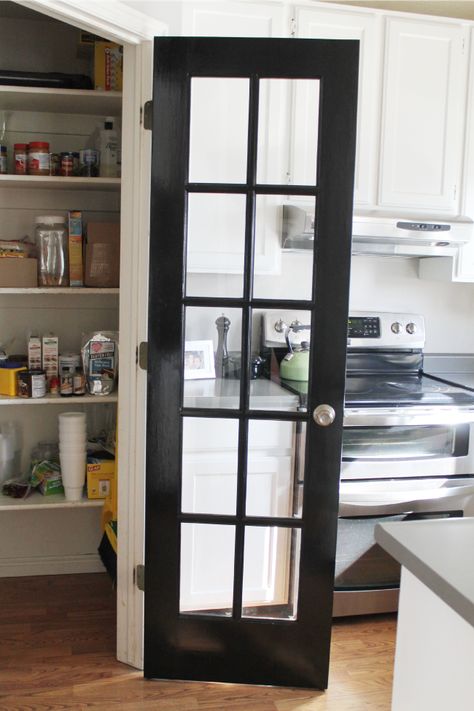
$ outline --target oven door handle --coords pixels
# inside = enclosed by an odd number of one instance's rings
[[[407,492],[402,496],[393,494],[384,496],[383,493],[364,497],[360,494],[357,495],[357,501],[350,496],[341,495],[339,505],[339,516],[370,516],[410,512],[423,510],[430,511],[430,505],[441,501],[445,504],[464,497],[474,495],[474,484],[463,486],[439,488],[431,490]]]
[[[343,422],[345,427],[379,427],[423,425],[454,425],[466,423],[474,423],[474,411],[463,412],[462,410],[445,410],[438,408],[433,408],[428,411],[418,412],[414,407],[412,412],[403,409],[398,411],[378,409],[372,412],[367,409],[360,411],[345,410]]]

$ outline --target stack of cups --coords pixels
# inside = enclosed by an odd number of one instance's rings
[[[59,415],[59,449],[62,480],[66,499],[72,501],[77,501],[81,499],[86,475],[86,445],[87,441],[86,428],[86,418],[85,413],[75,412],[66,412]]]

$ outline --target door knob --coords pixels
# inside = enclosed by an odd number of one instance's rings
[[[327,427],[333,423],[336,415],[335,411],[333,407],[327,404],[322,404],[317,406],[313,412],[313,418],[316,424],[322,427]]]

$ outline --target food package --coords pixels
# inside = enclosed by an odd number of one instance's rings
[[[94,44],[94,85],[96,90],[113,91],[122,91],[123,73],[123,47],[115,43],[103,41],[96,41]]]
[[[114,391],[118,373],[118,336],[117,332],[102,331],[89,334],[83,337],[82,344],[81,353],[83,364],[83,368],[86,379],[88,391],[94,395],[108,395]]]
[[[111,222],[89,222],[87,226],[87,239],[85,251],[85,277],[84,282],[85,286],[90,287],[115,288],[119,286],[120,270],[120,224]]]
[[[69,285],[72,287],[81,287],[84,285],[83,270],[83,242],[82,215],[82,211],[68,211],[68,242],[69,264]]]

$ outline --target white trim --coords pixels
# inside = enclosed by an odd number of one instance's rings
[[[125,46],[124,83],[131,89],[124,94],[123,117],[123,179],[121,233],[128,238],[122,240],[121,265],[120,329],[129,336],[121,341],[118,455],[119,468],[118,487],[119,512],[118,543],[117,656],[119,660],[139,668],[143,667],[143,594],[134,585],[133,572],[136,565],[144,562],[145,431],[146,415],[146,373],[138,369],[136,362],[136,349],[140,341],[146,340],[148,288],[147,284],[149,213],[151,132],[145,131],[138,121],[140,110],[145,100],[151,99],[152,63],[152,43],[142,43],[139,47]]]
[[[142,41],[151,39],[156,35],[166,34],[168,26],[141,12],[133,9],[118,0],[106,2],[95,0],[16,0],[18,4],[41,13],[91,32],[107,39],[121,43],[138,44]]]
[[[105,569],[98,554],[88,554],[84,555],[56,556],[37,556],[21,558],[17,557],[0,559],[0,577],[16,577],[46,575],[75,574],[84,573],[103,573]]]

